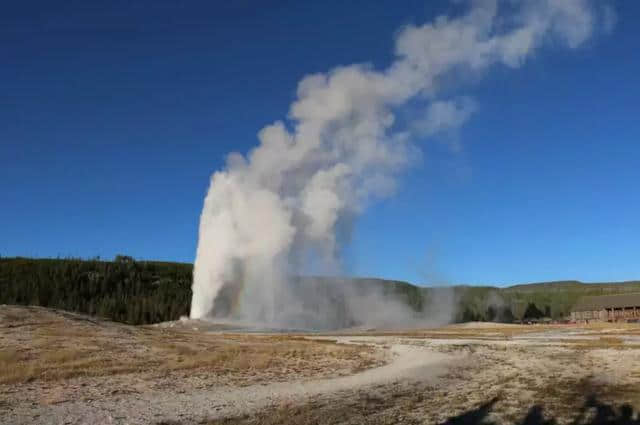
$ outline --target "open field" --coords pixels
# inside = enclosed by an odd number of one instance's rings
[[[235,333],[229,331],[203,332],[204,324],[183,321],[173,326],[134,327],[44,308],[0,306],[0,423],[140,423],[193,424],[317,424],[470,423],[521,423],[542,424],[542,417],[562,423],[596,423],[605,416],[618,419],[640,407],[640,325],[598,324],[586,326],[528,326],[473,323],[430,329],[356,332],[352,330],[330,334],[275,334]]]

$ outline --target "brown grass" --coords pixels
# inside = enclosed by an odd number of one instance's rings
[[[375,425],[389,425],[399,423],[399,415],[403,416],[402,424],[417,424],[423,422],[406,415],[426,401],[421,392],[404,391],[391,394],[377,395],[365,392],[360,392],[347,399],[328,401],[312,401],[298,405],[285,403],[262,411],[253,415],[216,419],[205,422],[208,425],[334,425],[347,423],[363,423]]]
[[[375,364],[372,348],[352,345],[340,345],[333,341],[318,341],[284,335],[237,335],[207,334],[188,331],[148,327],[141,328],[106,322],[97,323],[60,316],[46,310],[21,310],[17,307],[1,307],[12,310],[8,316],[5,310],[0,326],[0,384],[26,382],[32,380],[58,380],[81,376],[101,376],[137,372],[160,374],[188,370],[197,370],[218,375],[265,372],[276,374],[293,374],[312,375],[323,370],[338,370],[346,366],[354,370]],[[10,326],[20,320],[21,326]],[[10,315],[13,321],[6,320]]]
[[[359,332],[342,331],[339,335],[350,336],[388,336],[412,338],[457,339],[462,339],[467,338],[493,340],[499,340],[508,339],[514,336],[523,335],[530,333],[536,333],[566,327],[566,325],[530,325],[508,324],[489,324],[483,325],[482,323],[475,326],[465,327],[466,324],[454,324],[435,329],[408,329],[386,330],[375,330]]]
[[[599,349],[634,349],[639,347],[634,344],[626,344],[622,338],[610,336],[601,336],[596,339],[591,338],[577,339],[563,339],[555,340],[558,342],[573,348],[582,350]]]

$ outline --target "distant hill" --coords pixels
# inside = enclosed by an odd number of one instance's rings
[[[636,290],[640,285],[640,281],[607,282],[599,283],[588,283],[573,280],[569,281],[555,281],[534,283],[518,284],[504,288],[507,290],[525,291],[552,290],[571,290],[575,289],[580,290],[601,290],[605,292],[610,291],[616,292],[621,290],[626,291]]]
[[[192,264],[152,261],[138,261],[126,256],[118,256],[114,261],[65,259],[0,258],[0,304],[40,305],[106,317],[118,321],[136,324],[145,324],[177,319],[188,314],[191,297]],[[455,321],[485,320],[492,321],[506,321],[519,320],[525,317],[545,316],[559,318],[567,316],[572,306],[583,296],[613,294],[629,292],[640,292],[640,281],[591,283],[575,281],[561,281],[520,284],[502,288],[487,286],[453,286],[445,288],[420,287],[406,282],[371,278],[299,277],[302,291],[311,287],[322,288],[317,293],[332,297],[338,307],[345,283],[355,288],[357,292],[374,287],[401,300],[415,311],[434,309],[440,296],[447,293],[456,305]]]

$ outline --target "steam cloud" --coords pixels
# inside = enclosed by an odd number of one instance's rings
[[[228,156],[226,168],[213,174],[200,219],[199,239],[195,263],[191,318],[201,318],[215,313],[247,320],[289,325],[309,313],[307,295],[298,293],[291,277],[306,267],[334,270],[339,266],[341,233],[373,200],[392,195],[398,173],[406,167],[418,151],[413,142],[460,126],[476,111],[476,102],[468,97],[441,98],[443,85],[460,84],[471,77],[476,78],[495,64],[518,69],[533,52],[549,41],[574,49],[584,43],[599,28],[610,26],[615,17],[611,8],[585,0],[533,0],[519,2],[475,1],[466,14],[453,18],[442,16],[421,26],[409,25],[398,33],[395,45],[395,59],[386,69],[377,70],[367,63],[336,67],[329,72],[307,75],[300,82],[286,122],[277,121],[258,132],[259,144],[245,156],[234,152]],[[347,305],[362,324],[396,309],[387,302],[365,293],[355,305]],[[395,116],[410,102],[411,108],[420,108],[421,112],[412,122],[400,124]],[[323,316],[322,307],[316,307],[319,317]]]

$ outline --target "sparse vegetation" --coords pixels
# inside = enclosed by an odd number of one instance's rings
[[[36,307],[0,306],[0,414],[10,423],[42,415],[81,418],[88,423],[105,423],[114,410],[132,422],[174,424],[198,422],[213,425],[357,424],[438,423],[486,415],[488,423],[515,424],[539,414],[565,424],[582,414],[586,398],[595,393],[598,404],[590,398],[591,406],[615,405],[617,415],[625,402],[638,407],[638,324],[544,325],[535,326],[487,323],[454,324],[441,328],[389,333],[370,331],[357,336],[334,335],[298,335],[230,333],[210,333],[203,322],[184,321],[158,326],[131,326],[66,312]],[[392,359],[388,368],[368,371],[366,375],[343,377]],[[575,423],[591,423],[588,414]],[[337,344],[339,340],[369,345]],[[430,363],[435,357],[444,363]],[[401,357],[387,357],[392,352]]]
[[[210,425],[285,425],[289,424],[304,425],[335,425],[348,423],[353,424],[367,423],[373,425],[390,425],[400,423],[407,425],[423,423],[417,419],[408,417],[402,412],[408,412],[419,403],[424,401],[424,396],[420,393],[413,393],[403,392],[395,393],[396,397],[379,397],[363,391],[347,401],[336,403],[331,403],[316,401],[301,405],[293,404],[284,404],[261,412],[255,415],[251,415],[211,420],[205,424]],[[402,406],[397,415],[390,414],[389,410],[397,408],[398,400]],[[401,416],[402,422],[398,421]]]
[[[348,372],[377,364],[371,348],[353,345],[340,345],[330,341],[315,341],[283,335],[230,335],[196,334],[190,331],[147,327],[139,328],[107,322],[92,323],[79,316],[55,313],[37,308],[23,309],[4,307],[0,312],[0,384],[26,382],[36,380],[53,381],[81,376],[96,377],[152,371],[157,374],[168,374],[188,370],[193,370],[218,376],[226,375],[236,380],[255,380],[251,373],[268,372],[271,378],[318,373],[321,369]],[[14,326],[17,318],[21,326]]]

